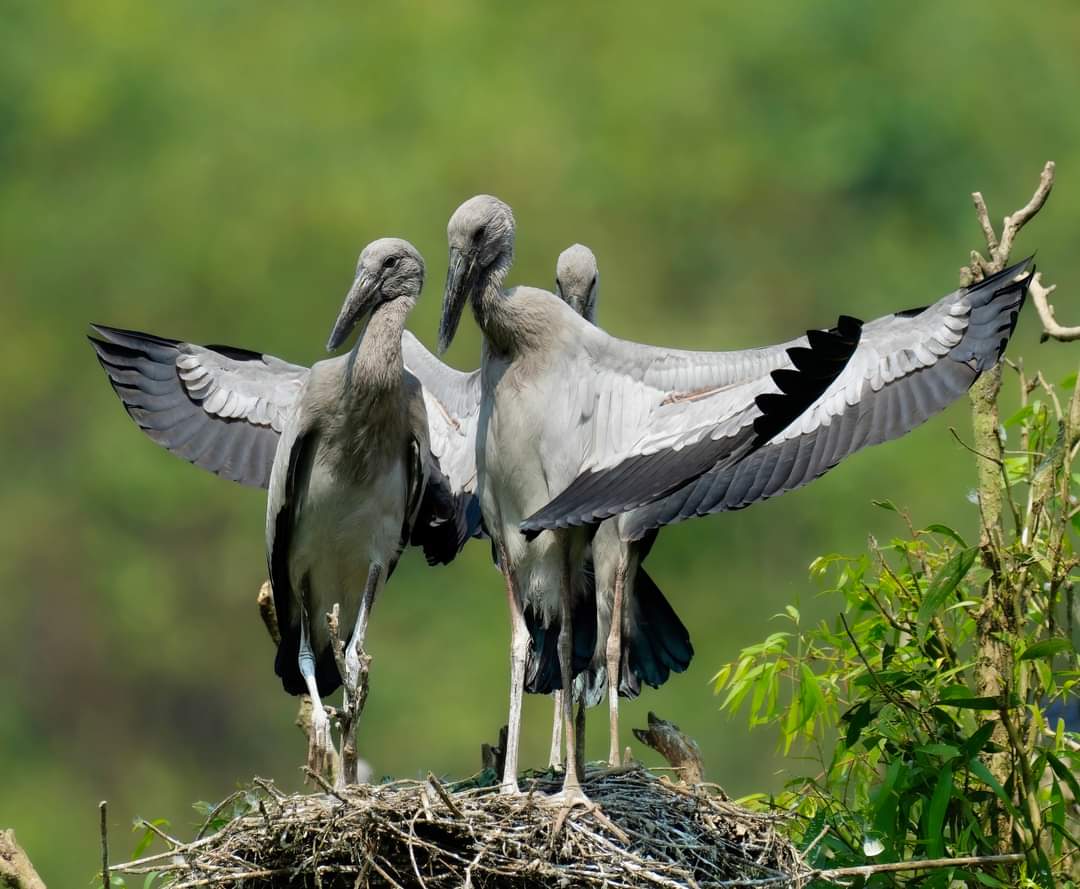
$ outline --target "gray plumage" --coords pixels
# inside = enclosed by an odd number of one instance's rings
[[[629,514],[620,526],[627,539],[637,539],[663,525],[714,512],[740,508],[806,484],[861,448],[898,438],[939,412],[967,391],[981,373],[998,361],[1012,333],[1027,293],[1030,260],[1025,260],[981,282],[955,291],[928,307],[891,314],[863,325],[858,345],[843,370],[799,417],[740,462],[714,466],[667,496]],[[618,477],[619,467],[612,471],[588,471],[522,526],[529,531],[593,522],[619,510],[620,497],[599,497],[596,492],[611,486],[605,476]],[[689,390],[672,398],[707,397],[707,393]],[[777,369],[782,375],[798,362],[782,361]]]
[[[596,706],[607,692],[609,708],[609,764],[616,767],[620,763],[619,722],[619,696],[637,697],[643,683],[656,688],[665,683],[672,672],[681,673],[687,669],[694,654],[688,631],[655,583],[644,572],[642,563],[655,541],[656,531],[643,540],[624,540],[620,528],[627,513],[602,521],[590,543],[594,598],[596,645],[588,669],[576,678],[575,693],[587,706]],[[577,243],[561,253],[556,266],[556,294],[585,319],[595,324],[599,293],[599,269],[594,253],[588,248]],[[560,700],[556,697],[551,764],[558,763],[558,747],[561,734]]]
[[[269,572],[282,637],[275,666],[287,692],[307,692],[312,700],[312,738],[321,756],[329,739],[329,720],[320,700],[343,681],[355,690],[366,627],[373,603],[413,532],[429,476],[427,422],[421,389],[403,367],[400,344],[404,323],[423,286],[423,261],[413,246],[396,238],[372,242],[361,254],[356,276],[326,347],[334,351],[358,325],[362,329],[350,353],[313,365],[284,425],[268,487],[266,533]],[[349,635],[345,651],[346,676],[339,676],[325,616],[338,604],[342,636]]]
[[[523,614],[528,609],[542,625],[558,622],[561,687],[568,688],[572,677],[571,593],[584,566],[588,535],[578,532],[541,535],[529,541],[518,532],[521,524],[587,468],[622,468],[616,485],[628,495],[628,509],[669,493],[710,467],[746,454],[758,438],[755,423],[782,410],[796,417],[795,405],[809,404],[842,368],[850,349],[843,335],[827,335],[804,349],[810,358],[793,375],[813,377],[804,387],[781,386],[767,374],[787,356],[768,352],[710,354],[674,351],[617,340],[590,324],[552,293],[522,286],[503,292],[502,283],[513,260],[514,222],[509,206],[487,195],[465,201],[448,224],[450,259],[440,332],[440,348],[449,345],[467,301],[484,334],[477,440],[477,494],[507,582],[512,621],[511,713],[503,791],[516,792],[517,747],[527,639]],[[568,733],[564,794],[571,799],[581,793],[575,775],[576,749]],[[674,400],[669,396],[688,387],[718,389],[707,398]],[[759,408],[756,397],[770,394],[781,401]],[[569,697],[564,695],[564,726],[569,724]]]

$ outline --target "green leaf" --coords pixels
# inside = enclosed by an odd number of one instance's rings
[[[1038,642],[1028,647],[1020,656],[1020,660],[1028,660],[1046,657],[1051,657],[1061,652],[1074,650],[1071,641],[1063,637],[1057,637]]]
[[[996,721],[988,720],[981,725],[963,744],[962,751],[966,758],[969,758],[976,755],[982,751],[992,736],[996,726]]]
[[[896,505],[889,499],[876,499],[871,500],[871,504],[882,509],[896,513],[900,513],[900,511]]]
[[[1031,416],[1034,410],[1034,404],[1027,404],[1021,408],[1003,422],[1003,425],[1007,428],[1017,425],[1025,419]]]
[[[923,532],[937,533],[952,539],[962,547],[967,549],[967,544],[958,532],[946,525],[938,523],[934,523],[927,526]]]
[[[825,707],[825,701],[814,673],[805,663],[800,663],[800,680],[799,698],[801,713],[796,729],[800,728],[811,721],[813,717]]]
[[[1076,800],[1080,800],[1080,783],[1071,769],[1058,758],[1055,754],[1050,751],[1045,751],[1045,756],[1056,776],[1067,784]]]
[[[914,748],[916,752],[926,753],[941,758],[944,762],[950,760],[959,756],[961,752],[959,748],[945,743],[931,743],[933,744],[922,745]]]
[[[848,712],[843,718],[848,720],[848,725],[845,737],[845,745],[849,750],[856,744],[862,732],[872,717],[870,701],[864,701]]]
[[[959,698],[940,698],[936,701],[935,706],[944,706],[955,707],[963,709],[984,710],[991,710],[995,711],[1000,709],[1001,699],[995,696],[985,696],[981,697]]]
[[[1010,797],[1003,787],[992,774],[983,762],[977,758],[972,758],[968,763],[968,770],[981,781],[991,788],[1004,805],[1008,812],[1019,821],[1024,822],[1024,819],[1013,803]]]
[[[919,607],[917,620],[921,639],[925,639],[930,625],[930,620],[942,606],[966,575],[975,561],[977,549],[973,547],[956,552],[934,577]]]
[[[946,765],[942,770],[937,781],[927,811],[924,837],[926,844],[927,856],[931,858],[944,857],[944,824],[948,805],[952,795],[953,785],[953,771],[951,765]]]

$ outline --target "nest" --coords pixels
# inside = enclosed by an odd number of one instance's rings
[[[751,812],[732,804],[712,785],[681,786],[639,767],[588,774],[584,786],[595,807],[564,810],[544,803],[544,795],[558,789],[557,776],[549,772],[525,782],[530,792],[521,798],[500,797],[485,779],[445,786],[435,779],[355,786],[319,794],[285,795],[264,780],[226,801],[211,815],[196,841],[185,844],[169,837],[170,851],[111,868],[112,873],[160,873],[162,885],[175,889],[198,887],[382,887],[611,887],[803,887],[810,874],[792,845],[777,832],[777,816]],[[221,815],[231,805],[236,813]]]

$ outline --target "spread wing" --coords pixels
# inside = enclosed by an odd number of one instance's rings
[[[478,503],[472,491],[456,490],[442,470],[430,447],[432,419],[428,393],[415,376],[407,371],[410,394],[410,421],[413,432],[413,459],[410,485],[417,478],[423,485],[415,490],[410,486],[409,506],[404,541],[422,548],[429,565],[446,564],[453,560],[470,537],[476,533],[480,523]]]
[[[898,437],[926,420],[965,391],[982,371],[996,363],[1013,329],[1027,286],[1027,278],[1015,282],[1026,261],[968,289],[960,290],[924,309],[893,314],[863,325],[852,351],[833,378],[814,372],[815,354],[832,347],[815,333],[807,334],[808,352],[800,352],[801,346],[787,349],[790,363],[767,374],[782,392],[756,392],[753,402],[763,415],[753,420],[759,437],[735,457],[718,460],[627,519],[634,537],[668,522],[721,509],[736,507],[806,483],[861,447]],[[626,484],[634,463],[632,459],[614,469],[582,474],[567,490],[522,525],[527,530],[587,523],[609,515],[618,498],[603,499],[603,490]],[[671,426],[693,431],[703,418],[692,410],[685,416],[669,416]],[[812,390],[798,374],[808,373],[816,383],[826,383],[807,401]],[[742,381],[735,390],[753,389],[753,382]],[[700,402],[705,408],[711,395]]]
[[[476,435],[481,396],[480,371],[465,373],[448,366],[427,350],[413,334],[406,330],[402,337],[403,360],[407,370],[421,382],[426,411],[430,450],[449,489],[456,494],[476,491]]]
[[[97,336],[89,339],[126,410],[151,439],[192,463],[224,477],[255,487],[266,487],[280,435],[309,370],[265,354],[228,346],[202,346],[139,332],[93,324]],[[456,493],[475,490],[475,439],[480,387],[479,372],[461,373],[440,362],[407,330],[401,341],[406,365],[421,382],[428,421],[430,451],[437,461],[443,485]]]
[[[226,346],[201,346],[129,330],[91,325],[97,336],[89,339],[126,411],[151,439],[186,460],[223,477],[258,488],[267,486],[276,448],[287,417],[307,375],[307,369],[267,355]]]
[[[964,394],[984,370],[993,366],[1000,358],[1015,327],[1033,269],[1025,275],[1031,260],[1026,260],[970,287],[953,292],[929,307],[892,314],[866,324],[859,347],[844,371],[814,405],[763,447],[735,466],[714,469],[669,497],[625,516],[626,534],[635,539],[651,528],[718,511],[737,509],[807,484],[861,448],[903,436]]]
[[[549,440],[542,443],[552,465],[564,454],[563,463],[550,477],[573,480],[561,494],[521,524],[527,537],[546,529],[592,523],[664,497],[712,468],[741,458],[768,440],[812,404],[843,369],[859,341],[861,322],[845,317],[830,331],[817,331],[783,346],[737,352],[684,352],[631,343],[610,337],[564,308],[550,309],[566,340],[557,366],[546,374],[550,391],[528,394],[549,399]]]

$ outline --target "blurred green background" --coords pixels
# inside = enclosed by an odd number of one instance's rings
[[[983,188],[995,219],[1026,200],[1047,157],[1059,161],[1059,189],[1017,248],[1038,253],[1067,322],[1080,323],[1072,288],[1080,281],[1080,114],[1080,7],[1075,3],[816,3],[508,4],[489,2],[352,4],[0,1],[0,287],[4,481],[0,514],[0,827],[13,826],[50,886],[84,886],[97,867],[96,801],[110,800],[114,858],[132,851],[131,817],[168,817],[176,834],[190,835],[196,799],[218,800],[256,773],[297,788],[304,749],[253,602],[264,573],[263,494],[212,477],[155,447],[126,418],[82,337],[91,319],[197,341],[247,345],[305,364],[319,358],[361,245],[380,235],[412,239],[429,261],[429,284],[410,325],[430,346],[435,340],[448,214],[471,193],[494,192],[515,207],[520,231],[512,281],[552,287],[555,256],[574,240],[592,245],[602,266],[601,322],[615,334],[678,347],[735,348],[775,342],[848,313],[866,318],[929,301],[952,289],[970,248],[981,246],[968,192]],[[779,787],[784,777],[768,736],[720,718],[707,681],[719,665],[768,631],[784,603],[799,600],[811,616],[835,613],[806,575],[817,553],[860,550],[869,532],[886,539],[899,524],[869,501],[887,497],[910,508],[917,522],[945,521],[973,533],[972,462],[947,429],[969,430],[963,404],[899,442],[861,454],[811,487],[746,511],[668,529],[649,566],[691,629],[698,654],[690,671],[624,708],[626,737],[652,707],[700,740],[711,777],[736,795]],[[369,638],[375,662],[362,751],[380,775],[470,774],[506,716],[507,632],[503,591],[482,544],[448,568],[429,570],[410,554],[379,604]],[[1010,351],[1062,377],[1076,358],[1064,345],[1040,345],[1030,309]],[[551,704],[540,698],[526,709],[524,764],[545,762]],[[477,363],[478,331],[467,318],[448,360],[464,368]],[[588,753],[603,756],[604,716],[596,711]]]

